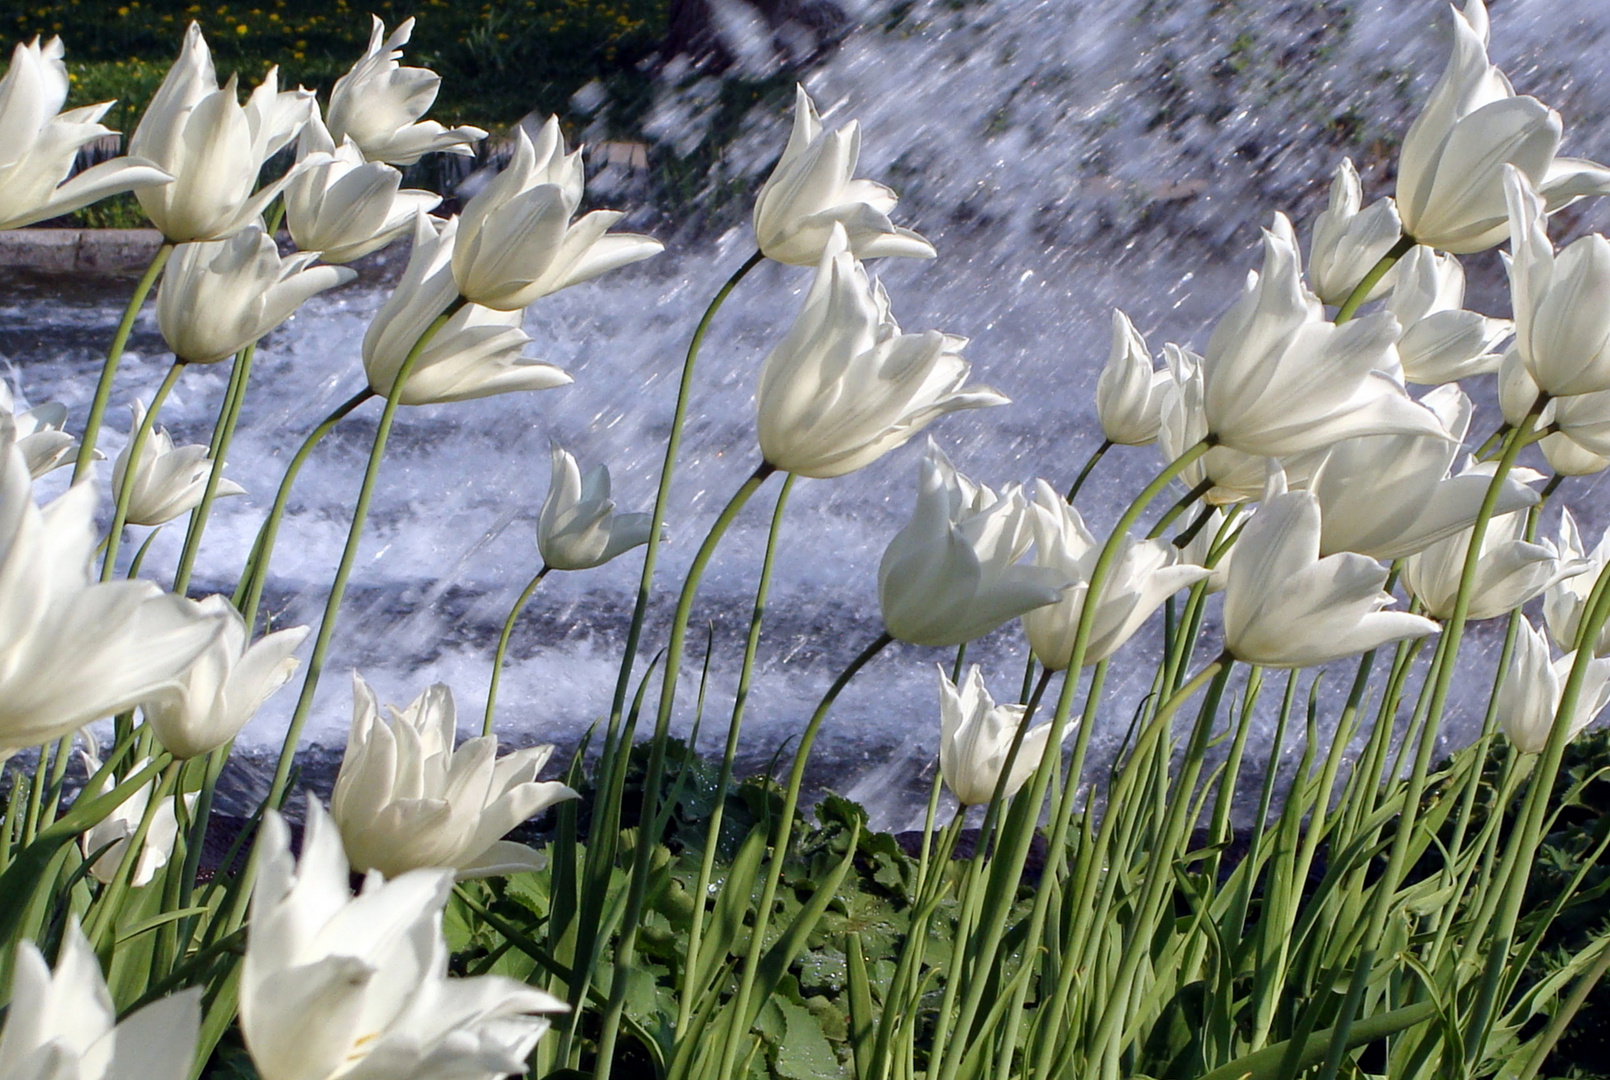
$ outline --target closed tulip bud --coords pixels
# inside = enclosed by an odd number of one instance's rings
[[[1547,638],[1523,618],[1506,678],[1496,694],[1494,706],[1503,730],[1517,750],[1531,755],[1544,751],[1559,714],[1565,685],[1577,658],[1574,651],[1551,661]],[[1585,729],[1610,701],[1610,659],[1597,658],[1588,661],[1588,668],[1571,716],[1562,719],[1568,727],[1568,741]]]
[[[1516,512],[1493,517],[1485,532],[1475,574],[1467,618],[1473,621],[1503,616],[1537,596],[1562,575],[1580,573],[1585,565],[1581,560],[1564,560],[1552,542],[1545,539],[1535,543],[1525,540],[1526,513]],[[1454,611],[1472,531],[1465,529],[1424,549],[1405,560],[1402,577],[1405,585],[1430,616],[1447,620]],[[1463,475],[1491,481],[1492,463],[1468,467]],[[1542,478],[1532,470],[1516,469],[1510,475],[1529,483]]]
[[[68,213],[114,194],[168,183],[173,178],[147,161],[132,157],[117,157],[71,175],[79,150],[101,137],[117,134],[99,122],[112,102],[61,111],[70,87],[61,40],[55,36],[42,46],[37,36],[32,42],[15,46],[9,70],[0,79],[0,229],[14,229]]]
[[[215,462],[208,456],[208,447],[200,445],[175,446],[165,429],[153,429],[143,444],[138,462],[133,471],[126,522],[133,525],[154,526],[168,522],[198,506],[203,499],[206,485]],[[131,406],[132,417],[129,437],[113,464],[112,491],[121,491],[129,470],[128,459],[135,435],[144,421],[146,409],[137,399]],[[221,478],[215,491],[218,496],[243,495],[246,489],[226,478]]]
[[[1339,326],[1325,320],[1320,301],[1303,287],[1297,246],[1287,219],[1277,214],[1274,226],[1264,232],[1264,268],[1215,326],[1201,364],[1203,387],[1202,407],[1208,433],[1221,445],[1253,455],[1286,456],[1318,449],[1344,438],[1370,434],[1441,434],[1436,417],[1413,401],[1391,373],[1399,369],[1395,349],[1400,330],[1394,317],[1384,313],[1354,319]]]
[[[989,387],[965,386],[971,367],[960,355],[967,339],[935,331],[904,335],[890,313],[887,295],[850,252],[845,231],[835,224],[804,306],[785,337],[764,360],[756,395],[758,437],[765,460],[780,470],[817,478],[832,478],[855,471],[905,443],[935,419],[952,411],[1006,404],[1010,400]]]
[[[1409,555],[1471,526],[1479,515],[1490,485],[1490,475],[1470,472],[1450,477],[1450,471],[1469,426],[1473,406],[1457,385],[1444,385],[1428,393],[1420,403],[1432,409],[1446,429],[1443,436],[1392,435],[1360,437],[1343,441],[1328,449],[1307,485],[1322,508],[1321,554],[1350,550],[1386,562]],[[1538,495],[1512,475],[1503,482],[1494,511],[1501,515],[1536,505]]]
[[[1495,347],[1514,330],[1509,320],[1493,319],[1463,308],[1466,274],[1455,256],[1437,254],[1432,248],[1416,245],[1397,265],[1398,279],[1386,306],[1404,329],[1397,346],[1406,382],[1435,385],[1498,371],[1501,359]]]
[[[1085,525],[1080,515],[1046,481],[1040,480],[1031,507],[1034,537],[1034,563],[1075,582],[1057,601],[1024,614],[1023,623],[1033,654],[1049,670],[1064,670],[1071,656],[1090,581],[1103,546]],[[1101,594],[1083,661],[1086,666],[1105,660],[1133,636],[1169,596],[1212,574],[1209,570],[1182,562],[1174,546],[1162,539],[1137,541],[1125,536]]]
[[[80,847],[86,860],[101,851],[89,870],[104,885],[112,882],[143,819],[159,780],[154,779],[132,794],[111,812],[79,837]],[[146,886],[171,859],[178,832],[178,822],[172,798],[166,795],[153,811],[138,858],[128,883],[135,887]],[[102,763],[92,750],[79,752],[87,778],[99,771]],[[95,797],[113,790],[117,778],[108,773],[93,790],[88,790],[79,797]],[[142,758],[131,766],[131,772],[138,772],[150,764],[150,758]],[[187,808],[193,807],[198,795],[193,793],[184,796]]]
[[[191,1073],[199,1035],[202,990],[198,986],[158,1000],[117,1022],[118,1013],[94,950],[81,931],[77,917],[69,915],[53,973],[34,941],[17,941],[8,1009],[0,1039],[7,1078],[48,1077],[52,1080],[185,1080]]]
[[[222,623],[222,633],[190,667],[181,680],[142,704],[143,716],[164,747],[177,758],[186,759],[203,755],[229,742],[244,728],[267,698],[281,688],[299,665],[292,653],[308,635],[308,627],[295,627],[268,634],[248,647],[245,620],[223,596],[210,596],[194,605],[198,613],[214,616]]]
[[[581,570],[598,566],[637,546],[647,543],[651,536],[651,513],[616,514],[610,495],[610,477],[607,465],[597,465],[583,477],[575,457],[556,445],[551,450],[552,468],[549,490],[540,511],[537,536],[539,550],[546,566],[559,570]]]
[[[409,231],[417,214],[434,209],[441,201],[440,196],[421,190],[399,190],[403,174],[388,164],[367,161],[349,136],[338,147],[315,113],[301,132],[298,160],[309,163],[285,186],[286,224],[293,240],[302,251],[316,251],[326,263],[346,263],[383,248]]]
[[[1587,551],[1576,522],[1569,510],[1562,508],[1558,544],[1560,558],[1568,564],[1582,565],[1580,573],[1562,577],[1549,586],[1544,596],[1543,613],[1548,632],[1556,646],[1565,651],[1575,650],[1583,615],[1595,584],[1610,560],[1610,530],[1592,551]],[[1610,623],[1607,623],[1590,644],[1596,656],[1610,655]]]
[[[480,1078],[524,1073],[528,1055],[550,1024],[543,1014],[566,1011],[554,996],[499,975],[448,979],[448,953],[441,918],[454,881],[450,870],[420,870],[384,882],[370,874],[359,897],[350,896],[349,868],[335,826],[317,801],[310,798],[300,859],[290,853],[290,829],[276,810],[266,811],[254,858],[260,867],[252,892],[245,954],[239,980],[239,1024],[254,1066],[262,1080],[333,1080],[337,1077]]]
[[[1504,170],[1511,166],[1524,173],[1539,190],[1550,213],[1588,195],[1610,193],[1610,171],[1590,161],[1556,157],[1563,130],[1559,114],[1533,97],[1516,95],[1507,77],[1488,61],[1489,18],[1482,0],[1467,0],[1463,11],[1454,10],[1454,42],[1449,62],[1423,109],[1405,136],[1399,159],[1397,201],[1406,234],[1423,244],[1458,254],[1478,252],[1502,243],[1512,232],[1505,205]]]
[[[1057,570],[1017,564],[1033,542],[1030,512],[1021,490],[1014,486],[1000,496],[959,474],[932,440],[921,464],[918,499],[911,521],[890,541],[879,568],[879,598],[885,627],[894,638],[921,645],[956,645],[978,638],[1030,610],[1055,602],[1074,581]]]
[[[1251,664],[1281,668],[1304,668],[1369,651],[1387,643],[1436,633],[1438,624],[1415,614],[1384,610],[1394,599],[1383,588],[1389,571],[1375,560],[1349,551],[1320,557],[1321,512],[1318,500],[1307,491],[1286,491],[1283,474],[1273,473],[1262,503],[1237,539],[1224,593],[1224,631],[1226,647],[1235,658]]]
[[[1315,220],[1310,242],[1309,275],[1314,291],[1324,303],[1336,306],[1343,304],[1381,258],[1398,242],[1402,229],[1394,200],[1384,197],[1362,210],[1362,194],[1359,174],[1350,159],[1344,159],[1333,176],[1327,208]],[[1365,295],[1366,302],[1386,294],[1399,271],[1394,267]]]
[[[360,871],[376,870],[389,878],[419,868],[442,867],[454,870],[461,879],[539,869],[542,857],[530,847],[501,839],[505,833],[555,803],[578,796],[576,792],[558,781],[538,782],[535,778],[553,753],[551,744],[519,750],[498,759],[495,735],[471,739],[454,750],[456,715],[451,690],[435,683],[404,710],[390,709],[390,720],[384,719],[373,691],[354,674],[354,720],[332,796],[331,812],[352,865]]]
[[[979,665],[973,664],[960,687],[952,683],[941,666],[939,670],[940,712],[941,728],[939,753],[941,774],[948,789],[963,806],[986,805],[992,801],[1018,728],[1025,721],[1026,707],[1019,704],[996,704],[985,686]],[[1002,799],[1012,798],[1035,771],[1043,755],[1052,728],[1046,723],[1026,731],[1003,788]]]
[[[624,214],[614,211],[593,211],[570,223],[584,191],[580,150],[567,155],[556,116],[547,122],[534,145],[523,127],[518,130],[514,158],[463,209],[451,261],[459,292],[469,301],[502,310],[519,309],[550,293],[659,253],[664,245],[645,235],[606,232]]]
[[[177,680],[222,631],[217,619],[194,612],[193,606],[145,581],[93,582],[89,567],[96,544],[94,522],[97,494],[92,484],[77,485],[42,509],[34,505],[30,476],[21,452],[11,441],[9,416],[0,412],[0,754],[54,740],[96,720],[130,709]]]
[[[67,417],[66,407],[58,402],[49,402],[11,415],[12,437],[22,453],[32,478],[36,479],[69,462],[78,445],[77,439],[63,430]],[[0,411],[10,415],[16,406],[8,385],[0,380]]]
[[[425,153],[438,152],[464,156],[474,154],[470,145],[485,138],[486,132],[470,125],[449,129],[435,121],[420,120],[436,100],[441,77],[427,69],[400,66],[401,46],[409,41],[415,20],[410,17],[401,22],[388,38],[382,20],[372,15],[372,32],[365,54],[335,83],[330,96],[327,125],[336,142],[350,137],[368,160],[404,166],[416,163]]]
[[[817,265],[836,223],[845,229],[852,252],[859,259],[889,256],[932,258],[936,254],[931,244],[914,231],[894,225],[890,218],[898,197],[887,187],[874,181],[853,179],[860,151],[859,122],[852,120],[834,132],[824,134],[816,107],[802,86],[797,86],[793,130],[782,156],[758,194],[752,220],[759,247],[768,258],[791,265]]]
[[[350,268],[312,265],[319,253],[301,252],[282,259],[273,240],[255,225],[223,241],[185,244],[177,247],[164,272],[157,299],[158,328],[177,357],[188,363],[212,363],[227,359],[286,321],[302,303],[318,293],[353,280],[357,274]]]
[[[197,23],[189,24],[181,54],[154,95],[129,141],[129,154],[146,159],[175,178],[171,184],[141,189],[135,194],[147,216],[171,243],[225,239],[256,221],[298,169],[259,189],[256,184],[264,163],[294,138],[315,107],[312,91],[278,92],[278,68],[271,68],[243,108],[238,102],[235,76],[219,88],[210,52]]]
[[[1119,445],[1148,445],[1157,439],[1162,421],[1163,390],[1173,381],[1168,368],[1154,370],[1146,343],[1125,314],[1115,308],[1112,323],[1112,341],[1107,361],[1097,381],[1096,396],[1097,414],[1106,440]]]

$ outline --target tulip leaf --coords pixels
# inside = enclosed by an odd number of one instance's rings
[[[1431,1019],[1437,1012],[1437,1006],[1429,1001],[1358,1020],[1352,1026],[1345,1046],[1351,1050],[1400,1032]],[[1280,1042],[1243,1056],[1202,1076],[1199,1080],[1273,1080],[1280,1072],[1291,1046],[1290,1042]],[[1324,1061],[1333,1033],[1332,1028],[1309,1035],[1296,1055],[1295,1067],[1298,1072]]]

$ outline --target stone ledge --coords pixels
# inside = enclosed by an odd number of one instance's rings
[[[0,231],[0,270],[26,270],[51,273],[119,273],[140,271],[147,265],[162,243],[161,233],[154,229],[78,229],[26,228]]]

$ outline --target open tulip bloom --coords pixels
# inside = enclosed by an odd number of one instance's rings
[[[129,884],[135,887],[146,886],[170,860],[178,833],[177,813],[171,798],[163,798],[157,806],[150,808],[150,801],[159,781],[155,777],[79,837],[79,846],[86,860],[101,851],[89,869],[93,877],[104,884],[113,880],[149,807],[152,811],[140,851],[129,878]],[[94,777],[103,764],[92,750],[80,753],[86,777]],[[88,796],[104,795],[114,787],[115,777],[108,772],[93,790],[85,789]],[[151,763],[149,757],[136,761],[129,769],[137,773]],[[192,808],[198,796],[193,793],[184,796],[187,809]]]
[[[10,414],[11,437],[22,452],[32,478],[36,479],[69,462],[70,456],[79,446],[75,437],[64,430],[68,414],[65,405],[52,401],[13,414],[15,401],[8,386],[0,380],[0,413]]]
[[[939,750],[940,771],[949,790],[964,807],[990,804],[1019,726],[1026,720],[1026,707],[1019,704],[996,704],[984,683],[980,666],[971,665],[960,687],[950,681],[942,665],[938,668],[941,724]],[[1026,731],[1005,783],[1003,797],[1010,798],[1018,792],[1040,764],[1052,727],[1043,723]]]
[[[612,500],[610,475],[607,465],[597,464],[583,476],[575,457],[555,444],[551,449],[551,473],[549,489],[540,510],[536,540],[545,565],[556,570],[584,570],[603,564],[628,550],[647,543],[652,531],[652,513],[617,514]]]
[[[1398,346],[1405,382],[1436,385],[1497,371],[1502,357],[1496,348],[1514,330],[1509,320],[1491,318],[1464,309],[1465,273],[1457,258],[1421,245],[1412,248],[1395,267],[1398,279],[1385,308],[1398,319],[1403,331]]]
[[[1363,210],[1360,177],[1351,160],[1345,158],[1334,174],[1326,210],[1316,217],[1312,227],[1309,253],[1309,275],[1314,291],[1326,305],[1341,306],[1372,269],[1397,243],[1403,230],[1392,198],[1382,198]],[[1364,299],[1373,300],[1389,292],[1399,271],[1394,267],[1381,277]]]
[[[423,190],[400,190],[402,172],[382,162],[367,162],[357,144],[348,135],[338,147],[315,111],[300,133],[298,160],[312,161],[290,180],[285,189],[286,225],[299,250],[318,252],[325,263],[346,263],[381,249],[410,231],[417,213],[433,210],[441,201],[441,196]]]
[[[1517,750],[1528,755],[1543,752],[1555,723],[1562,722],[1568,727],[1567,739],[1576,738],[1610,702],[1610,658],[1591,658],[1570,717],[1559,717],[1565,685],[1578,656],[1574,650],[1552,660],[1547,637],[1523,617],[1507,675],[1493,704],[1504,731]]]
[[[214,466],[206,446],[192,444],[176,448],[166,430],[152,429],[142,448],[139,459],[133,470],[126,521],[132,525],[155,526],[172,520],[196,507],[203,499],[208,478]],[[146,414],[144,404],[137,399],[132,403],[129,436],[114,463],[111,487],[113,492],[121,491],[129,472],[129,455]],[[232,480],[221,478],[216,486],[215,497],[245,494],[245,489]]]
[[[1543,612],[1549,635],[1557,647],[1568,652],[1574,650],[1584,614],[1596,580],[1610,562],[1610,529],[1591,551],[1587,550],[1574,517],[1568,509],[1561,509],[1558,537],[1559,556],[1564,564],[1582,567],[1579,573],[1561,577],[1548,587],[1544,597]],[[1610,623],[1601,628],[1596,640],[1586,643],[1598,657],[1610,654]]]
[[[1154,369],[1145,341],[1124,313],[1114,309],[1112,321],[1112,341],[1107,360],[1098,378],[1096,389],[1097,414],[1106,440],[1117,445],[1148,445],[1157,439],[1161,428],[1164,393],[1174,380],[1169,368]]]

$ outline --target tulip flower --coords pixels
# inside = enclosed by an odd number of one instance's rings
[[[608,467],[599,463],[583,477],[575,457],[556,445],[551,448],[552,469],[549,489],[539,514],[537,543],[545,565],[556,570],[582,570],[598,566],[637,546],[647,543],[651,536],[652,513],[616,514],[610,495],[611,485]]]
[[[606,231],[624,215],[616,211],[593,211],[570,223],[583,195],[583,169],[579,150],[567,155],[556,116],[549,118],[534,145],[523,127],[518,130],[514,158],[463,208],[451,261],[459,292],[469,301],[500,310],[520,309],[546,295],[659,253],[664,245],[648,236]]]
[[[35,942],[17,941],[9,1005],[0,1035],[0,1073],[16,1080],[188,1080],[199,1039],[202,988],[195,987],[158,1000],[117,1022],[117,1010],[94,952],[74,916],[68,916],[53,973]]]
[[[1467,619],[1478,620],[1502,616],[1537,596],[1562,575],[1580,573],[1586,566],[1581,560],[1564,560],[1552,542],[1545,539],[1535,543],[1524,540],[1526,513],[1516,512],[1493,517],[1486,530],[1478,559]],[[1445,619],[1452,616],[1472,533],[1466,528],[1423,549],[1405,560],[1402,577],[1406,587],[1432,618]],[[1494,469],[1491,463],[1466,468],[1464,475],[1490,480]],[[1510,474],[1527,483],[1542,479],[1532,470],[1514,469]]]
[[[68,213],[114,194],[166,184],[173,178],[147,161],[134,157],[117,157],[71,175],[79,149],[101,137],[116,134],[99,122],[113,102],[61,111],[70,89],[62,42],[55,36],[43,45],[38,38],[15,46],[10,66],[0,81],[0,229],[14,229]]]
[[[967,339],[935,331],[904,335],[892,316],[884,288],[871,283],[863,267],[850,252],[845,231],[835,224],[805,303],[786,336],[764,359],[756,395],[758,437],[765,460],[780,470],[811,477],[832,478],[855,471],[905,443],[935,419],[952,411],[1006,404],[1010,399],[989,387],[965,387],[971,366],[959,355]]]
[[[918,498],[912,519],[889,543],[879,567],[879,598],[885,627],[893,637],[919,645],[956,645],[978,638],[1027,611],[1055,602],[1074,581],[1066,574],[1049,568],[1017,564],[1032,542],[1031,514],[1021,490],[1014,486],[1000,496],[959,474],[932,440],[921,463]]]
[[[549,994],[500,975],[448,979],[448,951],[442,928],[442,912],[454,880],[450,870],[414,871],[387,882],[372,873],[355,899],[349,892],[349,867],[333,822],[316,800],[310,798],[300,860],[291,857],[289,828],[276,810],[266,811],[255,856],[260,867],[251,898],[248,936],[240,976],[239,1024],[261,1080],[333,1080],[337,1077],[491,1077],[524,1073],[528,1054],[550,1023],[542,1014],[565,1011],[565,1005]]]
[[[1086,527],[1080,515],[1045,481],[1039,480],[1031,507],[1034,538],[1034,564],[1075,582],[1056,602],[1030,611],[1023,616],[1024,629],[1035,657],[1049,670],[1064,670],[1071,656],[1090,581],[1103,545]],[[1106,660],[1134,634],[1169,596],[1212,574],[1209,570],[1183,562],[1172,543],[1159,539],[1137,541],[1125,536],[1101,594],[1083,661],[1085,666]]]
[[[1514,330],[1509,320],[1491,318],[1463,309],[1466,276],[1456,256],[1438,254],[1430,247],[1416,246],[1397,264],[1397,283],[1388,301],[1387,310],[1396,317],[1404,330],[1397,346],[1406,382],[1435,385],[1498,371],[1501,358],[1495,347]]]
[[[961,688],[952,683],[941,666],[939,672],[941,734],[939,748],[940,770],[947,787],[963,807],[990,804],[1017,730],[1025,719],[1026,707],[1019,704],[996,704],[985,686],[979,665],[971,665]],[[1005,785],[1002,798],[1010,799],[1034,773],[1043,755],[1052,727],[1043,723],[1025,733]]]
[[[1540,440],[1539,446],[1552,469],[1561,475],[1586,475],[1599,472],[1610,466],[1610,397],[1610,390],[1550,399],[1535,419],[1535,427],[1552,431]],[[1504,354],[1499,368],[1498,395],[1501,410],[1507,423],[1514,427],[1521,424],[1537,401],[1540,392],[1519,353],[1517,344],[1512,342]]]
[[[752,221],[760,250],[770,259],[787,264],[811,266],[820,262],[835,224],[845,228],[851,249],[858,259],[891,256],[934,258],[933,245],[914,231],[894,225],[889,216],[898,201],[894,192],[878,182],[853,179],[860,151],[859,122],[852,120],[834,132],[824,134],[815,105],[802,86],[797,86],[793,128],[784,153],[758,193]]]
[[[1610,561],[1610,529],[1593,550],[1587,551],[1576,522],[1569,510],[1562,508],[1558,544],[1560,558],[1568,564],[1581,565],[1581,572],[1562,577],[1549,586],[1544,595],[1543,613],[1548,632],[1556,646],[1565,651],[1574,650],[1588,599],[1596,582]],[[1610,655],[1610,622],[1606,623],[1591,645],[1596,656]]]
[[[417,405],[465,400],[509,392],[549,389],[570,384],[574,380],[560,368],[521,355],[530,338],[523,331],[520,311],[498,311],[475,305],[463,305],[439,330],[417,358],[400,400],[404,404]],[[363,360],[372,391],[389,396],[396,374],[423,333],[458,297],[450,265],[458,220],[440,223],[421,212],[414,218],[414,237],[408,265],[392,293],[370,323],[363,342]]]
[[[105,849],[90,868],[90,873],[105,885],[113,881],[144,816],[160,778],[154,777],[149,783],[131,795],[110,813],[78,838],[85,859]],[[178,834],[178,819],[171,796],[165,796],[153,812],[138,859],[128,883],[135,887],[147,885],[170,860]],[[86,776],[90,777],[100,770],[102,763],[92,750],[79,752]],[[108,773],[88,796],[103,795],[113,789],[116,778]],[[150,758],[142,758],[131,766],[130,773],[140,771],[150,764]],[[193,793],[184,796],[187,808],[193,807],[198,795]]]
[[[9,417],[0,412],[0,754],[56,739],[93,721],[130,709],[179,679],[222,630],[217,619],[193,612],[193,606],[146,581],[92,582],[89,565],[96,545],[94,522],[97,494],[92,484],[77,485],[42,509],[34,505],[29,472],[20,450],[11,442]]]
[[[296,166],[285,176],[258,189],[257,180],[265,161],[291,142],[314,108],[314,93],[304,90],[278,92],[278,68],[271,68],[243,108],[238,102],[236,76],[219,88],[210,52],[197,22],[190,23],[181,53],[154,96],[129,141],[129,154],[144,158],[175,178],[171,184],[140,189],[135,195],[147,216],[171,243],[226,239],[255,222],[298,170]]]
[[[9,387],[0,380],[0,412],[10,415],[12,437],[23,455],[32,478],[36,479],[70,462],[79,444],[74,437],[63,430],[67,417],[67,408],[59,402],[50,402],[13,414],[15,402]]]
[[[1386,562],[1409,555],[1471,526],[1478,517],[1490,484],[1490,473],[1466,472],[1450,477],[1449,472],[1468,429],[1473,406],[1455,384],[1435,388],[1422,399],[1445,426],[1444,436],[1395,435],[1367,436],[1341,441],[1328,450],[1307,485],[1322,507],[1321,554],[1350,550]],[[1504,478],[1495,512],[1501,515],[1535,506],[1539,496],[1513,475]]]
[[[210,596],[193,605],[198,613],[217,617],[223,630],[176,684],[163,689],[142,705],[143,716],[164,747],[177,758],[186,759],[208,753],[233,739],[269,697],[284,685],[299,665],[292,653],[308,635],[308,626],[294,627],[268,634],[248,647],[245,620],[223,596]]]
[[[1169,342],[1163,348],[1170,380],[1161,390],[1158,448],[1167,461],[1174,461],[1208,434],[1208,424],[1203,404],[1202,357]],[[1212,486],[1203,497],[1206,503],[1217,506],[1253,501],[1260,497],[1266,484],[1270,459],[1222,446],[1214,446],[1181,473],[1180,480],[1192,490],[1211,478]],[[1295,472],[1300,459],[1295,459],[1288,480],[1302,486]]]
[[[1467,0],[1463,11],[1454,10],[1454,40],[1449,62],[1423,109],[1405,136],[1399,158],[1397,201],[1405,232],[1419,243],[1458,254],[1479,252],[1503,242],[1512,232],[1505,207],[1504,169],[1512,166],[1525,174],[1541,193],[1544,204],[1551,213],[1587,195],[1610,193],[1610,170],[1586,160],[1556,157],[1563,130],[1560,115],[1533,97],[1516,95],[1508,79],[1488,61],[1489,17],[1482,0]]]
[[[474,153],[470,145],[485,138],[486,132],[470,125],[449,129],[435,121],[420,120],[436,99],[441,77],[425,68],[400,67],[401,46],[409,41],[415,20],[411,17],[400,23],[388,39],[382,19],[372,15],[372,34],[365,53],[332,88],[326,124],[335,141],[351,138],[368,160],[403,166],[414,164],[426,153],[437,152],[468,156]]]
[[[312,266],[318,252],[300,252],[282,260],[273,240],[257,226],[243,229],[228,240],[179,245],[165,269],[157,298],[157,326],[176,356],[187,363],[214,363],[230,357],[284,322],[302,303],[318,293],[353,280],[357,272],[345,267]]]
[[[1569,396],[1610,390],[1610,304],[1583,302],[1583,298],[1610,295],[1610,241],[1598,233],[1580,238],[1556,254],[1547,233],[1542,200],[1518,170],[1510,169],[1504,174],[1513,239],[1508,268],[1515,324],[1516,350],[1535,385],[1552,396]]]
[[[1394,599],[1383,590],[1388,570],[1367,556],[1346,552],[1320,557],[1322,528],[1320,504],[1310,491],[1286,491],[1283,475],[1276,471],[1256,513],[1240,534],[1227,575],[1223,614],[1226,649],[1238,660],[1267,667],[1303,668],[1366,652],[1387,643],[1436,633],[1440,627],[1429,619],[1404,612],[1384,610]]]
[[[138,463],[134,470],[126,521],[131,525],[154,526],[168,522],[198,506],[203,498],[208,477],[214,464],[205,445],[188,445],[176,448],[165,429],[153,429],[144,443]],[[114,463],[112,491],[121,491],[128,471],[128,457],[146,413],[143,403],[136,399],[131,405],[132,416],[129,436]],[[246,489],[226,478],[221,478],[215,490],[218,496],[243,495]]]
[[[441,202],[440,196],[423,190],[400,190],[402,172],[384,163],[367,161],[349,135],[338,147],[315,112],[300,134],[299,160],[309,163],[287,184],[285,191],[286,225],[299,250],[318,252],[323,261],[336,264],[349,262],[385,247],[409,231],[417,214],[429,211]]]
[[[553,753],[550,744],[515,751],[498,760],[496,736],[472,738],[454,750],[456,714],[451,691],[443,684],[432,685],[404,710],[389,709],[390,720],[383,719],[374,691],[355,673],[353,722],[332,797],[331,811],[352,866],[361,871],[376,870],[390,878],[421,867],[453,868],[461,879],[512,873],[540,868],[541,856],[531,848],[500,837],[554,803],[578,797],[576,791],[557,781],[538,782],[536,777]]]
[[[1441,434],[1436,417],[1413,401],[1392,374],[1399,367],[1395,352],[1399,329],[1395,318],[1385,313],[1353,319],[1340,327],[1325,320],[1320,301],[1303,287],[1298,249],[1288,221],[1278,214],[1273,227],[1264,232],[1264,272],[1249,282],[1242,296],[1216,324],[1202,361],[1203,409],[1208,433],[1218,444],[1253,455],[1286,456],[1318,449],[1345,438],[1370,434]]]
[[[1168,368],[1154,370],[1146,343],[1125,314],[1115,309],[1113,313],[1111,346],[1106,363],[1097,381],[1096,402],[1098,417],[1106,440],[1117,445],[1148,445],[1157,439],[1162,421],[1162,404],[1165,389],[1173,380]]]
[[[1362,193],[1359,175],[1351,160],[1345,157],[1333,176],[1327,208],[1314,221],[1309,250],[1309,276],[1314,291],[1324,303],[1340,307],[1374,267],[1398,241],[1402,231],[1396,205],[1390,197],[1378,200],[1362,211]],[[1366,295],[1366,302],[1386,294],[1399,271],[1395,267],[1388,271]]]
[[[1225,529],[1231,520],[1224,510],[1214,507],[1210,511],[1206,520],[1179,552],[1180,562],[1206,569],[1209,575],[1204,578],[1208,594],[1222,592],[1227,582],[1228,572],[1234,553],[1233,541],[1238,534],[1239,528]],[[1215,549],[1219,549],[1217,559],[1208,564]]]
[[[1494,706],[1503,729],[1518,752],[1532,754],[1544,751],[1558,715],[1565,685],[1576,660],[1575,651],[1551,661],[1548,640],[1523,617],[1507,676],[1495,696]],[[1588,661],[1588,668],[1571,716],[1564,720],[1569,729],[1568,740],[1576,738],[1610,702],[1610,659],[1596,658]]]

